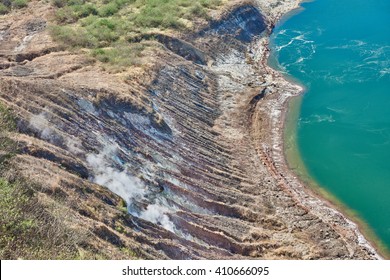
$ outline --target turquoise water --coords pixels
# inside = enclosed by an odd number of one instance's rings
[[[302,9],[290,16],[276,27],[271,38],[271,63],[276,61],[280,70],[302,83],[308,89],[303,97],[299,120],[297,126],[297,145],[303,161],[310,175],[323,187],[362,217],[385,244],[390,249],[390,0],[317,0],[302,4]]]

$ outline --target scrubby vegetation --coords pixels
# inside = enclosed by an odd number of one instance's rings
[[[15,129],[16,127],[15,121],[10,111],[6,107],[1,104],[0,105],[0,127],[2,130],[3,131],[11,131]]]
[[[1,170],[2,166],[6,160],[14,155],[16,148],[16,143],[9,138],[7,134],[9,132],[15,130],[16,126],[15,121],[12,115],[8,109],[1,104],[0,105],[0,168]]]
[[[0,104],[0,218],[0,259],[15,259],[19,258],[28,259],[67,259],[79,257],[79,251],[77,247],[82,241],[83,235],[69,228],[66,224],[67,218],[65,215],[66,211],[61,211],[61,206],[52,201],[48,201],[44,204],[40,199],[36,190],[40,186],[36,186],[27,180],[20,178],[6,178],[3,176],[9,168],[8,163],[17,153],[17,144],[11,139],[10,134],[15,131],[16,127],[15,121],[10,111]]]
[[[152,33],[165,32],[172,30],[185,31],[191,28],[194,21],[207,19],[210,10],[216,8],[221,4],[221,0],[97,0],[93,1],[77,0],[53,0],[53,4],[57,9],[55,15],[56,25],[52,26],[51,31],[53,38],[70,48],[86,48],[91,50],[91,54],[104,63],[126,66],[138,64],[142,55],[142,51],[149,48],[150,44],[144,42],[153,39],[148,35]]]
[[[0,255],[1,259],[15,259],[19,258],[28,259],[70,259],[78,257],[78,251],[76,245],[80,241],[77,235],[67,227],[63,219],[63,213],[54,210],[59,207],[55,205],[43,205],[39,200],[35,191],[25,182],[9,182],[0,178],[0,213],[1,217],[0,224]]]
[[[0,15],[6,14],[10,12],[13,9],[18,9],[22,8],[27,7],[28,1],[29,0],[0,0]]]

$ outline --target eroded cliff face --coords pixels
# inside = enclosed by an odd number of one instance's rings
[[[219,259],[236,258],[299,259],[376,258],[375,252],[361,242],[342,216],[336,213],[337,218],[324,219],[324,215],[303,203],[284,179],[280,147],[274,134],[280,132],[281,109],[288,95],[298,94],[299,88],[289,84],[265,65],[266,41],[272,25],[281,14],[297,3],[293,1],[260,1],[251,3],[234,3],[224,14],[196,32],[178,37],[164,34],[155,36],[162,48],[153,54],[151,67],[136,69],[126,76],[101,70],[97,62],[80,53],[72,53],[62,50],[50,38],[47,31],[49,11],[40,3],[32,13],[6,16],[0,20],[0,101],[11,109],[17,120],[17,131],[6,134],[17,144],[16,155],[8,159],[1,176],[11,180],[19,176],[39,186],[39,199],[65,205],[70,225],[75,229],[82,228],[88,235],[77,247],[92,249],[109,258],[128,258],[127,248],[140,258],[156,258],[191,259],[206,258]],[[120,208],[125,200],[127,211]]]

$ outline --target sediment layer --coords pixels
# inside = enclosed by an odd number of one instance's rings
[[[2,175],[8,178],[22,177],[40,185],[41,200],[65,200],[74,227],[86,229],[90,234],[83,244],[114,258],[125,258],[122,248],[130,248],[140,258],[169,259],[240,259],[244,258],[283,259],[374,259],[379,257],[353,224],[341,214],[311,194],[287,168],[284,160],[282,142],[283,116],[288,98],[299,93],[301,89],[267,66],[268,37],[274,24],[286,12],[297,7],[299,1],[232,1],[229,7],[209,24],[188,35],[161,35],[156,37],[162,48],[153,55],[153,66],[135,71],[126,77],[102,70],[97,63],[81,53],[72,53],[60,49],[48,35],[47,24],[50,13],[40,1],[31,13],[6,16],[0,20],[0,101],[12,110],[18,121],[18,131],[9,135],[18,145],[18,154],[11,159]],[[127,203],[128,214],[119,209],[122,199]]]

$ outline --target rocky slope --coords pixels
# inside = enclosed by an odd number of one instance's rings
[[[192,33],[175,37],[166,34],[155,37],[162,47],[151,55],[151,64],[147,67],[134,69],[126,74],[112,74],[101,69],[98,63],[84,55],[63,50],[50,37],[47,30],[51,11],[43,2],[33,2],[35,9],[16,11],[0,19],[0,102],[10,109],[17,121],[17,131],[2,133],[16,144],[16,155],[7,159],[1,175],[11,181],[21,177],[37,186],[38,200],[61,205],[68,226],[84,236],[74,242],[79,251],[88,250],[109,258],[201,259],[256,258],[279,259],[369,259],[378,257],[352,223],[312,195],[285,167],[281,145],[282,112],[287,98],[299,92],[299,88],[288,83],[266,65],[267,51],[267,37],[273,25],[283,13],[297,6],[297,1],[231,1],[225,12],[218,16],[209,24]],[[128,210],[123,212],[123,200]]]

